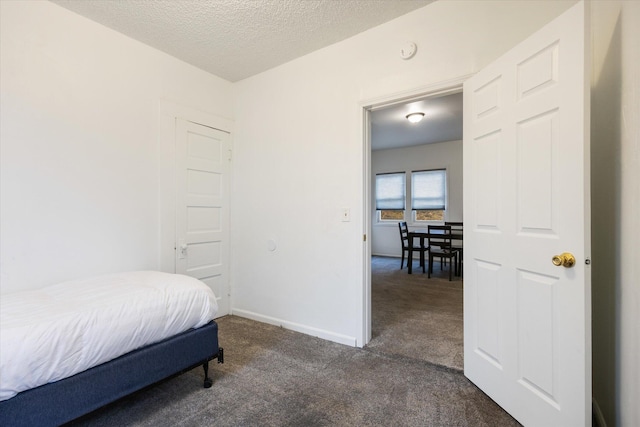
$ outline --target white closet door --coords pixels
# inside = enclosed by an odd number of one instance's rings
[[[219,307],[218,317],[229,313],[229,245],[230,137],[228,133],[182,119],[177,119],[176,130],[176,273],[185,274],[201,280],[213,290],[217,298]]]

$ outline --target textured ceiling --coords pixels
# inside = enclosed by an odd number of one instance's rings
[[[200,68],[232,82],[246,78],[357,34],[428,4],[433,0],[90,0],[51,0],[57,4]]]

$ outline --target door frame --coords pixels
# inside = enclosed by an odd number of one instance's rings
[[[361,133],[361,139],[363,143],[363,189],[364,193],[363,202],[363,237],[364,248],[363,271],[363,282],[364,286],[362,294],[362,332],[363,340],[361,346],[366,345],[371,339],[372,320],[371,305],[371,245],[372,217],[371,208],[372,198],[371,159],[371,132],[370,113],[375,110],[396,104],[409,102],[416,100],[462,92],[464,82],[474,74],[467,74],[458,77],[402,91],[363,100],[359,103],[362,124]]]
[[[175,165],[176,141],[176,120],[179,118],[219,130],[230,134],[230,145],[233,150],[233,121],[222,117],[193,108],[163,100],[159,102],[158,127],[158,198],[159,220],[158,239],[159,243],[158,258],[157,262],[160,270],[164,272],[175,273],[176,269],[175,259],[176,231],[175,225],[176,217],[175,211],[176,207],[176,169]],[[231,283],[231,268],[233,249],[230,244],[229,253],[229,288]],[[233,181],[233,168],[231,164],[230,169],[230,187]],[[232,211],[232,196],[230,202],[229,210]]]

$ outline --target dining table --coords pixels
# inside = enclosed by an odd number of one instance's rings
[[[425,240],[430,237],[435,238],[441,237],[445,234],[445,230],[432,230],[430,233],[428,229],[417,229],[408,232],[409,243],[408,256],[408,274],[412,274],[413,244],[414,238],[418,238],[420,242],[420,248],[425,249]],[[451,229],[451,236],[452,240],[463,240],[463,234],[462,230]],[[424,265],[424,251],[420,251],[420,266]]]

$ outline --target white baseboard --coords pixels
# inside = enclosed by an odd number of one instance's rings
[[[598,427],[607,427],[607,425],[601,410],[595,398],[592,398],[592,408],[594,416],[595,416]]]
[[[341,344],[348,345],[353,347],[357,347],[357,340],[356,338],[309,326],[283,320],[241,309],[232,309],[230,314],[245,318],[246,318],[264,323],[275,325],[280,327],[323,339]]]
[[[384,257],[397,258],[399,261],[401,258],[402,257],[396,254],[392,254],[376,253],[372,253],[372,256],[379,256]],[[419,258],[419,253],[414,253],[413,258],[414,256],[414,260],[420,259]]]

